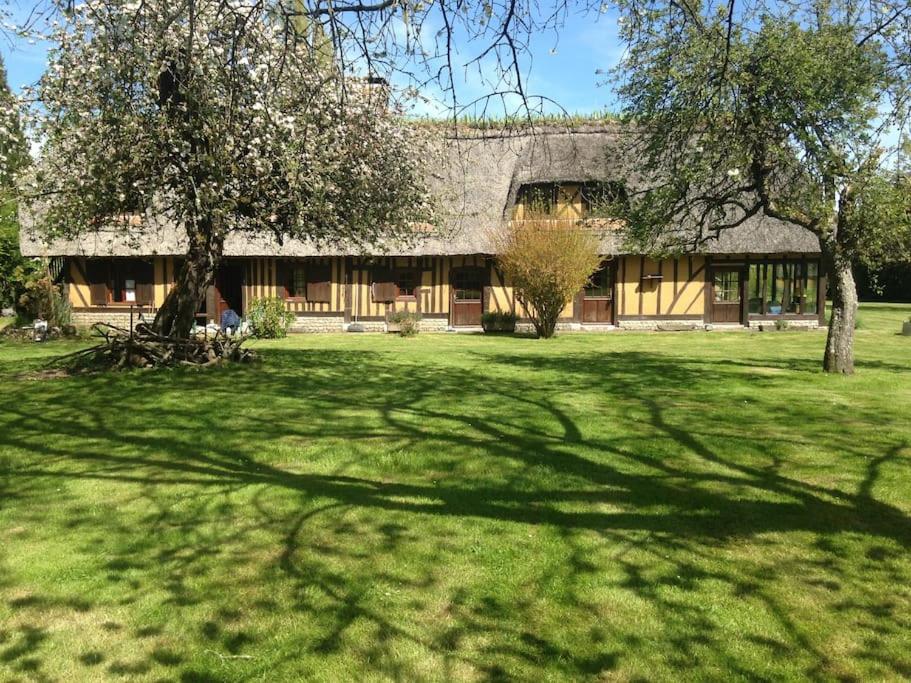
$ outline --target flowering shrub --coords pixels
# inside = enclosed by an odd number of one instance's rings
[[[495,245],[499,264],[507,279],[512,282],[516,296],[530,319],[538,337],[549,338],[553,336],[559,314],[576,293],[583,288],[600,264],[599,241],[596,235],[581,225],[568,221],[556,221],[545,218],[534,218],[529,220],[513,221],[505,231],[492,233],[491,237]]]

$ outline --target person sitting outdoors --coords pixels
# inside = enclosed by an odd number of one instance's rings
[[[239,316],[232,308],[227,308],[221,315],[220,324],[220,328],[223,333],[233,335],[238,331],[241,320]]]

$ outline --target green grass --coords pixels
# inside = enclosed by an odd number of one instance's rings
[[[0,346],[0,679],[286,680],[893,679],[911,674],[911,339],[896,334],[910,307],[865,306],[854,378],[827,376],[818,370],[825,336],[820,332],[567,335],[551,341],[477,336],[303,336],[259,344],[263,365],[203,371],[158,371],[37,380],[31,370],[74,343]]]

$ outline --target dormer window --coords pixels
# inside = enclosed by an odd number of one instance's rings
[[[524,207],[525,214],[544,215],[549,215],[554,213],[557,203],[557,185],[553,183],[536,183],[523,185],[519,190],[517,197],[516,204]]]
[[[539,217],[554,217],[566,219],[576,219],[590,216],[605,217],[612,213],[610,209],[618,204],[626,205],[628,201],[627,192],[622,182],[610,181],[590,181],[582,183],[574,182],[552,183],[533,183],[522,185],[517,194],[514,217],[524,219]]]
[[[581,185],[582,216],[603,215],[609,210],[611,206],[628,204],[628,196],[623,183],[614,181],[605,182],[588,182]]]

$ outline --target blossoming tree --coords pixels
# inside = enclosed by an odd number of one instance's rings
[[[15,199],[15,178],[19,171],[27,165],[29,159],[26,142],[19,123],[18,112],[14,98],[8,86],[4,63],[0,58],[0,307],[5,307],[15,304],[20,292],[23,277],[29,269],[19,251],[18,238],[17,205]]]
[[[363,82],[344,78],[338,69],[313,51],[307,38],[271,10],[270,4],[200,0],[177,4],[164,0],[107,0],[78,6],[55,21],[47,70],[35,92],[35,131],[44,144],[41,161],[26,187],[26,194],[41,203],[42,227],[52,235],[69,236],[101,228],[135,232],[135,216],[161,216],[182,226],[188,248],[174,288],[157,314],[155,326],[161,334],[185,338],[223,255],[224,241],[231,232],[266,233],[280,242],[288,237],[361,246],[383,238],[409,238],[413,223],[432,219],[432,207],[424,184],[426,152],[419,134],[386,109],[384,99]]]

